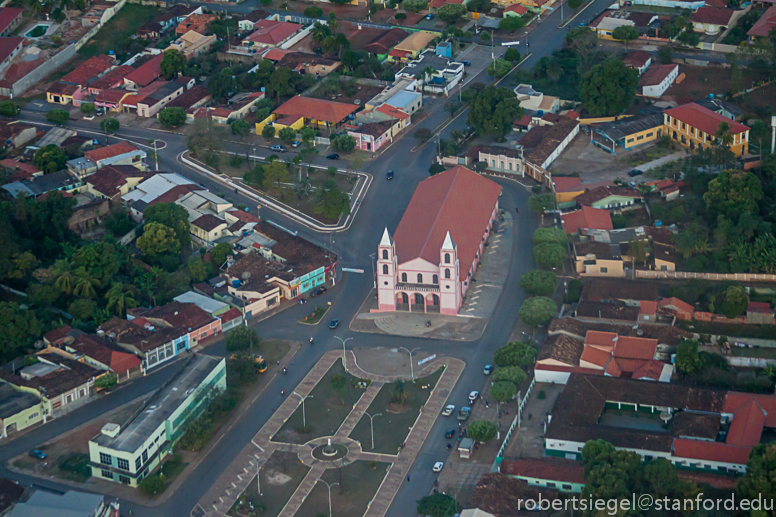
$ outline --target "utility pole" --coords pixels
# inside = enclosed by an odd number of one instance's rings
[[[344,340],[338,336],[334,336],[335,338],[340,340],[342,342],[343,350],[343,366],[347,372],[346,357],[346,351],[345,346],[346,342],[354,338],[351,337]]]
[[[156,139],[153,140],[154,146],[154,150],[155,166],[155,170],[158,171],[159,170],[158,165],[158,155],[157,150]]]
[[[373,289],[377,288],[376,287],[376,278],[375,263],[376,253],[374,253],[369,255],[372,260],[370,260],[370,262],[372,266],[373,275]]]

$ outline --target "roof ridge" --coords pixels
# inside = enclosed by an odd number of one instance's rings
[[[434,220],[430,227],[423,244],[420,249],[420,256],[423,256],[434,228],[436,228],[436,224],[440,217],[440,215],[444,209],[449,197],[450,193],[453,189],[453,185],[457,180],[461,165],[450,171],[451,172],[455,171],[455,175],[448,187],[441,205],[435,216]],[[433,178],[428,178],[428,180],[432,180]],[[438,178],[443,176],[439,175]]]

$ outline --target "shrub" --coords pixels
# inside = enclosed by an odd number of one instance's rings
[[[144,492],[149,495],[155,495],[162,492],[165,487],[165,476],[162,474],[155,475],[149,476],[140,481],[139,488]]]
[[[262,137],[269,139],[269,138],[273,138],[275,135],[275,128],[272,126],[266,125],[262,130],[261,135],[262,133]]]
[[[306,8],[303,12],[304,16],[311,18],[321,18],[323,15],[323,11],[320,7],[314,6],[313,6]]]
[[[69,112],[65,110],[61,109],[54,109],[46,112],[46,120],[49,122],[60,125],[68,122],[70,117]]]
[[[160,124],[166,127],[178,127],[185,123],[187,117],[185,112],[182,108],[176,107],[168,107],[161,110],[158,117]]]
[[[407,14],[405,13],[398,13],[395,15],[395,19],[398,20],[403,20],[407,18]]]
[[[89,115],[93,113],[96,109],[94,104],[92,103],[82,103],[80,107],[80,111],[85,115]]]

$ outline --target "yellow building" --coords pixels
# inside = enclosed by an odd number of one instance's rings
[[[718,145],[718,139],[715,135],[723,123],[728,125],[728,132],[732,138],[730,149],[737,157],[748,153],[748,147],[749,127],[714,112],[695,103],[691,103],[667,110],[663,113],[664,117],[663,134],[669,135],[672,140],[692,150],[706,148]]]
[[[0,425],[2,429],[0,437],[5,438],[19,431],[43,421],[45,409],[44,404],[32,389],[16,388],[9,383],[0,381]]]
[[[389,54],[387,60],[390,62],[403,59],[416,59],[422,50],[426,48],[430,42],[434,40],[439,35],[438,33],[414,32],[397,44]]]
[[[657,140],[663,136],[663,113],[656,113],[645,117],[629,118],[607,123],[594,127],[592,140],[594,144],[616,155],[616,146],[628,150],[639,145]]]
[[[290,99],[285,103],[273,111],[271,115],[260,122],[256,122],[256,133],[261,134],[265,126],[272,125],[275,129],[276,136],[281,129],[289,127],[298,131],[307,125],[322,128],[338,129],[360,106],[319,99],[297,96]]]

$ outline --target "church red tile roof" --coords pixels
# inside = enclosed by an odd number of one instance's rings
[[[457,249],[458,258],[462,267],[460,274],[465,276],[473,262],[494,209],[497,204],[501,188],[498,184],[477,174],[462,166],[457,167],[421,181],[414,194],[394,235],[397,257],[402,263],[419,257],[433,264],[439,264],[441,247],[448,231]]]

